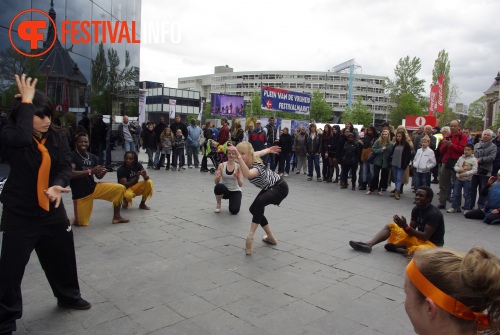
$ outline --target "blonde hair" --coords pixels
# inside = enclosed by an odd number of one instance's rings
[[[173,138],[173,135],[171,129],[168,127],[166,127],[162,132],[160,136],[160,138],[164,138],[164,137],[168,136],[172,138]],[[170,136],[168,135],[167,134],[168,131],[170,131]]]
[[[383,145],[386,145],[390,140],[390,134],[389,130],[383,130],[380,134],[379,138],[378,139],[379,143]],[[383,136],[384,133],[387,133],[388,136],[387,139],[384,139]]]
[[[413,258],[422,275],[443,292],[464,304],[475,312],[486,312],[489,316],[491,325],[486,334],[500,334],[500,258],[479,246],[475,246],[466,253],[443,248],[437,248],[427,249],[417,252]],[[449,314],[452,320],[464,327],[471,328],[475,327],[475,321],[470,321],[457,318]],[[421,301],[425,300],[424,295],[411,283]]]
[[[250,143],[251,142],[240,142],[236,147],[239,153],[248,153],[252,155],[253,155],[253,163],[256,163],[263,164],[263,162],[261,158],[257,155],[255,153],[253,147]]]
[[[422,137],[420,141],[424,141],[424,140],[430,143],[430,139],[429,136],[426,135]]]

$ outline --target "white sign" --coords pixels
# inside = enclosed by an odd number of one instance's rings
[[[175,119],[176,102],[176,100],[172,99],[170,99],[170,109],[169,118],[171,119]]]
[[[146,104],[147,90],[143,90],[141,88],[139,91],[139,108],[138,115],[139,125],[142,125],[145,121],[145,110]]]

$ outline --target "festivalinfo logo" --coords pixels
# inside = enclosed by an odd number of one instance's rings
[[[22,11],[13,18],[10,24],[8,32],[10,42],[14,49],[21,54],[28,57],[38,57],[43,55],[51,50],[55,43],[57,32],[57,28],[55,22],[48,14],[41,10],[37,9],[29,9]],[[69,42],[73,44],[92,43],[98,44],[99,42],[115,44],[126,43],[138,44],[142,42],[137,37],[136,31],[137,31],[136,21],[125,21],[87,20],[64,20],[61,24],[61,39],[62,43]],[[45,20],[35,20],[29,19],[31,13],[36,13],[41,14],[47,18],[54,28],[54,32],[52,41],[47,41],[50,43],[49,47],[38,53],[28,53],[21,50],[14,42],[15,32],[20,39],[29,43],[31,52],[38,49],[39,42],[43,42],[45,38],[44,33],[48,31],[47,26],[48,22]],[[17,31],[15,28],[17,23]],[[93,29],[94,34],[91,33]]]

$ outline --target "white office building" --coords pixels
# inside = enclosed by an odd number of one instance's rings
[[[256,71],[234,72],[230,66],[217,66],[212,74],[178,78],[178,88],[197,91],[201,92],[201,97],[210,102],[211,93],[217,93],[243,96],[246,103],[250,101],[252,92],[260,92],[262,86],[267,86],[311,94],[318,90],[324,93],[326,102],[332,107],[332,116],[341,116],[350,102],[353,106],[360,95],[365,105],[375,114],[376,124],[386,121],[390,104],[388,96],[383,87],[384,77],[357,73],[352,72],[354,60],[340,65],[351,64],[350,72],[342,72],[342,67],[336,67],[330,71],[323,72],[313,71]],[[356,69],[361,68],[356,63]],[[348,88],[351,81],[351,89]]]

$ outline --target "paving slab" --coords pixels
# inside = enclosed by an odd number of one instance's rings
[[[248,209],[259,190],[245,180],[241,210],[237,215],[230,215],[227,202],[223,202],[221,214],[214,213],[213,175],[193,169],[172,172],[163,170],[148,170],[154,185],[155,193],[148,203],[150,211],[138,209],[139,199],[121,214],[131,220],[127,224],[111,225],[112,207],[108,202],[96,200],[89,227],[73,227],[80,285],[83,296],[94,305],[87,311],[71,311],[58,308],[35,253],[30,258],[22,285],[24,312],[15,334],[155,334],[218,334],[343,334],[405,335],[414,333],[404,310],[403,273],[408,260],[402,256],[384,251],[383,244],[375,246],[370,254],[359,253],[349,247],[348,241],[366,239],[382,228],[396,213],[409,217],[413,204],[413,194],[407,185],[399,201],[389,197],[389,193],[367,196],[364,191],[341,190],[337,184],[305,180],[307,176],[292,174],[286,178],[291,192],[280,206],[267,206],[266,215],[278,240],[276,247],[261,242],[263,232],[260,228],[255,235],[253,256],[245,255],[244,246],[251,219]],[[489,226],[479,221],[466,220],[461,214],[444,213],[446,228],[445,245],[463,251],[479,244],[496,254],[500,254],[500,226]],[[71,193],[63,196],[68,215],[72,218]],[[116,171],[105,175],[104,181],[116,182]],[[146,161],[145,153],[140,153],[140,159]]]

